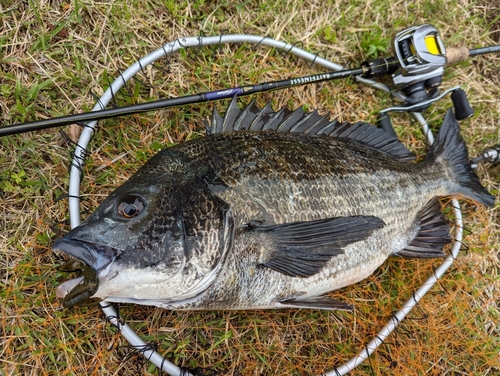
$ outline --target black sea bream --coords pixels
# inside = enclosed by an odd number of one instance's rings
[[[261,110],[252,103],[241,112],[233,101],[223,120],[215,111],[206,136],[163,150],[153,157],[126,182],[112,193],[83,223],[55,242],[52,249],[72,257],[64,269],[74,268],[77,258],[83,269],[83,276],[64,283],[56,291],[66,307],[103,299],[112,302],[126,302],[158,306],[170,309],[242,309],[296,307],[327,309],[350,309],[349,305],[324,296],[328,292],[357,282],[367,277],[391,255],[414,257],[439,257],[444,255],[442,249],[451,239],[448,226],[440,211],[439,196],[463,195],[491,207],[495,199],[482,186],[470,166],[465,145],[452,111],[448,112],[434,144],[423,162],[415,165],[412,155],[404,146],[381,130],[365,123],[341,124],[302,110],[273,112],[269,105]]]

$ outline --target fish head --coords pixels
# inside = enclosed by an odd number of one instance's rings
[[[176,176],[159,176],[140,179],[139,173],[117,189],[83,222],[53,244],[54,253],[68,255],[71,261],[62,266],[64,270],[72,269],[79,262],[84,276],[61,284],[56,291],[65,307],[88,304],[95,300],[106,300],[112,302],[126,302],[162,306],[195,299],[214,281],[220,270],[231,244],[233,233],[233,223],[231,211],[225,202],[212,194],[200,179],[192,174]]]

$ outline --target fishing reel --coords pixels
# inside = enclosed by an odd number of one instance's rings
[[[440,96],[438,88],[441,84],[445,65],[456,59],[456,49],[451,49],[450,53],[447,52],[436,28],[431,25],[425,24],[406,29],[396,34],[391,43],[391,47],[394,54],[394,58],[398,63],[399,69],[392,76],[393,83],[406,95],[404,105],[411,108],[411,112],[419,112],[424,110]],[[453,90],[451,97],[455,110],[456,120],[460,120],[471,117],[474,113],[463,90],[458,88]]]
[[[445,66],[447,62],[446,55],[446,51],[441,39],[438,34],[437,30],[431,25],[423,25],[409,28],[398,33],[392,40],[391,45],[395,58],[398,62],[400,67],[397,73],[392,74],[393,83],[407,96],[406,101],[410,105],[431,99],[438,95],[438,88],[442,81]]]
[[[367,78],[374,78],[387,75],[391,75],[394,84],[405,96],[402,106],[384,110],[383,114],[392,111],[421,112],[443,96],[438,89],[442,81],[445,65],[466,60],[470,51],[462,47],[446,50],[436,28],[430,25],[424,25],[411,27],[400,32],[392,39],[391,46],[394,56],[390,58],[377,59],[366,61],[361,64],[362,72],[361,76]],[[470,106],[464,91],[459,88],[455,88],[446,92],[452,92],[451,98],[453,103],[457,120],[461,120],[471,116],[475,113]]]
[[[456,120],[462,120],[472,116],[474,112],[470,105],[465,92],[457,86],[442,93],[438,89],[442,82],[445,64],[462,61],[468,56],[468,49],[452,48],[447,51],[435,27],[426,24],[409,28],[397,33],[390,43],[394,56],[390,59],[393,69],[385,71],[391,75],[393,84],[406,96],[401,106],[384,109],[377,118],[378,125],[388,133],[396,137],[388,112],[422,112],[435,102],[451,92],[451,98],[453,103]]]

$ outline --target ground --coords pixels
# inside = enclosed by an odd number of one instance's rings
[[[389,42],[395,33],[410,26],[431,22],[439,31],[446,46],[482,47],[500,43],[499,1],[417,1],[410,2],[315,0],[246,1],[242,3],[158,0],[147,1],[119,0],[113,2],[77,1],[30,1],[0,0],[0,109],[4,125],[87,111],[121,71],[146,54],[179,37],[239,33],[266,35],[294,44],[352,69],[368,58],[390,56]],[[65,127],[60,130],[54,129],[0,138],[0,372],[5,375],[116,375],[157,374],[156,369],[125,345],[124,339],[108,324],[97,307],[64,309],[55,295],[56,286],[71,276],[58,270],[61,261],[51,253],[50,244],[69,229],[67,196],[70,156],[78,127]],[[174,363],[211,374],[250,375],[315,375],[344,363],[366,345],[441,262],[437,260],[411,260],[395,258],[385,263],[367,280],[333,293],[333,297],[356,306],[354,313],[299,310],[230,312],[173,312],[147,307],[121,304],[119,313],[138,333]],[[461,252],[451,268],[369,360],[352,372],[356,375],[487,375],[500,373],[499,206],[489,209],[463,201],[466,231]],[[117,106],[267,81],[325,72],[298,59],[263,46],[231,45],[185,51],[147,67],[114,99]],[[82,217],[88,215],[114,187],[118,186],[155,152],[174,143],[203,136],[204,123],[214,104],[199,104],[103,121],[91,144],[87,161],[82,171]],[[500,54],[480,56],[446,69],[441,89],[461,85],[476,112],[473,118],[462,121],[462,131],[472,157],[499,142],[500,98]],[[304,106],[345,120],[374,122],[380,110],[394,104],[388,95],[346,79],[262,94],[240,100],[242,106],[255,97],[260,107],[270,100],[275,108]],[[406,115],[392,117],[399,137],[422,158],[425,154],[425,140],[418,126]],[[482,182],[498,199],[500,171],[497,165],[481,165],[477,170]],[[424,113],[433,130],[437,129],[450,102],[445,98]],[[444,202],[444,210],[451,218],[450,207]],[[222,113],[226,102],[215,105]]]

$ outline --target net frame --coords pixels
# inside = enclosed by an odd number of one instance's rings
[[[147,66],[161,58],[172,54],[186,48],[199,47],[234,43],[238,44],[256,44],[278,49],[330,70],[338,71],[346,69],[342,66],[306,51],[294,45],[267,37],[243,34],[232,34],[230,35],[187,37],[168,42],[158,49],[140,59],[124,71],[120,75],[108,88],[93,107],[92,111],[102,110],[107,106],[117,92],[133,77]],[[406,316],[418,303],[452,264],[460,251],[463,234],[463,226],[461,209],[457,199],[451,199],[456,221],[455,241],[452,246],[450,254],[424,283],[416,290],[399,311],[392,315],[389,321],[367,345],[355,356],[342,365],[320,375],[327,376],[345,375],[354,369],[370,356],[384,341]],[[68,196],[69,202],[70,225],[72,229],[81,223],[80,201],[80,188],[82,168],[82,164],[87,154],[87,148],[97,127],[97,120],[85,124],[75,148],[74,155],[71,165]],[[109,302],[101,301],[101,307],[109,322],[116,327],[133,348],[140,350],[144,357],[153,363],[162,371],[174,376],[191,376],[193,375],[170,362],[144,342],[123,320],[119,319],[116,308]],[[388,93],[396,100],[402,101],[406,98],[401,92],[391,90],[387,85],[359,76],[355,76],[358,82]],[[422,128],[429,145],[433,143],[434,137],[425,119],[421,113],[415,112],[411,114]]]

